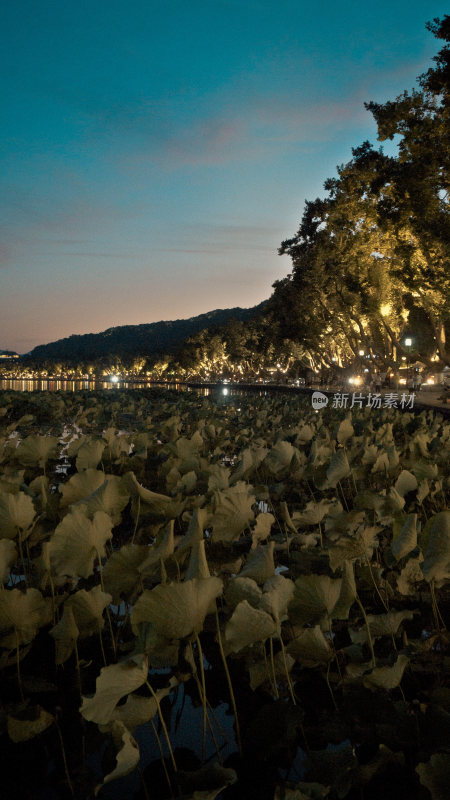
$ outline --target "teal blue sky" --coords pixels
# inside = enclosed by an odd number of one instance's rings
[[[13,0],[2,10],[2,126],[0,237],[0,347],[26,352],[36,345],[75,333],[96,332],[112,326],[188,317],[217,308],[254,305],[270,295],[272,282],[290,272],[290,260],[277,255],[278,244],[297,230],[304,202],[321,194],[323,181],[351,156],[351,148],[366,139],[376,142],[376,129],[363,101],[384,101],[415,85],[415,78],[429,67],[440,43],[424,28],[427,20],[445,15],[449,5],[438,0],[380,0],[376,3],[273,0],[164,0]]]

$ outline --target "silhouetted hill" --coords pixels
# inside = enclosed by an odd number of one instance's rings
[[[46,360],[79,362],[113,355],[123,357],[140,355],[145,356],[157,356],[176,352],[186,339],[202,330],[225,325],[231,319],[242,321],[252,318],[262,311],[266,303],[266,301],[254,307],[246,309],[238,307],[230,309],[219,309],[191,318],[172,321],[162,321],[154,323],[113,327],[96,334],[73,335],[44,345],[37,346],[23,358],[39,362]]]

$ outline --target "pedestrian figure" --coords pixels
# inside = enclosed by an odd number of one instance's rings
[[[375,391],[376,393],[380,393],[381,391],[381,377],[380,373],[376,373],[374,379],[375,387]]]

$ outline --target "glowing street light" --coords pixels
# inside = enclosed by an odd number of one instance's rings
[[[360,349],[362,350],[359,350],[359,356],[364,356],[365,352],[364,354],[364,350]]]

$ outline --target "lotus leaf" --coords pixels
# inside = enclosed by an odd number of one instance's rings
[[[39,705],[34,707],[25,709],[25,713],[18,717],[8,713],[7,720],[7,728],[10,739],[15,743],[27,741],[33,738],[48,729],[55,721],[54,717],[47,711]]]
[[[144,724],[154,718],[158,711],[157,701],[153,696],[147,697],[135,694],[129,694],[125,703],[117,706],[114,710],[111,720],[107,725],[99,725],[101,732],[109,732],[116,722],[123,724],[128,730],[133,732],[138,727]],[[169,695],[173,687],[178,684],[177,678],[172,677],[169,686],[155,692],[159,702],[165,697]]]
[[[56,575],[67,575],[75,578],[79,576],[87,578],[93,573],[95,560],[101,558],[106,555],[105,548],[106,541],[111,538],[112,521],[108,515],[100,511],[95,513],[92,521],[88,519],[81,509],[74,507],[57,527],[49,543],[48,551],[52,567]]]
[[[395,484],[395,488],[398,493],[403,497],[409,492],[417,489],[418,485],[417,479],[412,473],[407,470],[402,470]]]
[[[362,685],[374,692],[377,688],[382,688],[388,690],[395,688],[400,684],[405,669],[410,660],[404,655],[399,655],[397,660],[392,667],[386,667],[374,668],[370,674],[364,676]]]
[[[281,575],[277,574],[265,581],[263,588],[263,594],[259,604],[259,608],[272,615],[277,625],[279,632],[281,621],[287,617],[287,610],[294,594],[295,588],[293,581]]]
[[[71,606],[65,604],[63,610],[63,615],[57,624],[49,631],[50,635],[54,638],[56,651],[55,658],[56,665],[63,664],[71,655],[75,647],[79,635],[79,631],[75,621],[73,610]]]
[[[10,576],[10,571],[12,566],[15,562],[17,557],[17,550],[14,542],[10,539],[2,538],[0,541],[0,581],[3,583],[8,583]]]
[[[350,561],[345,561],[342,566],[343,572],[342,582],[338,600],[331,613],[332,619],[348,619],[350,609],[357,597],[357,593],[353,565]]]
[[[161,584],[150,590],[145,590],[139,598],[131,615],[132,628],[137,633],[137,627],[141,621],[149,621],[159,633],[167,638],[176,639],[184,638],[193,633],[198,633],[202,630],[204,619],[213,600],[222,593],[222,581],[216,577],[193,579],[180,584]]]
[[[225,631],[225,638],[228,650],[232,652],[237,652],[246,647],[265,640],[276,633],[276,627],[274,621],[271,616],[264,611],[253,608],[246,599],[238,604],[226,626]]]
[[[365,560],[371,558],[373,550],[376,545],[376,537],[380,530],[379,527],[368,527],[358,531],[352,536],[341,537],[337,544],[328,549],[328,553],[330,562],[330,566],[333,571],[342,566],[345,560],[350,560],[361,559]]]
[[[433,579],[438,587],[444,584],[450,577],[450,511],[442,511],[434,516],[427,524],[428,532],[428,537],[424,551],[424,560],[422,564],[422,570],[425,579],[430,583]]]
[[[215,762],[207,764],[196,770],[187,772],[180,770],[178,774],[182,788],[186,791],[197,787],[199,791],[194,794],[203,794],[203,792],[214,790],[217,791],[217,787],[220,787],[220,791],[227,785],[231,785],[237,782],[237,775],[234,769],[224,767]]]
[[[350,417],[346,417],[340,424],[338,429],[336,438],[339,443],[345,445],[348,441],[354,434],[354,429]]]
[[[238,576],[232,579],[229,583],[224,594],[227,605],[233,609],[243,600],[247,600],[249,604],[256,608],[258,606],[262,596],[262,591],[254,579],[246,577]]]
[[[416,768],[421,784],[429,790],[433,800],[448,800],[448,794],[450,782],[450,754],[446,753],[434,753],[428,762],[420,762]]]
[[[394,539],[391,548],[392,553],[397,561],[409,554],[409,553],[417,547],[417,531],[416,527],[417,519],[417,514],[410,514],[407,517],[400,531]]]
[[[257,583],[262,584],[275,574],[275,567],[273,554],[274,550],[274,542],[270,542],[266,545],[258,545],[250,554],[244,568],[240,571],[240,577],[246,577],[254,579]]]
[[[58,439],[53,436],[43,436],[34,434],[27,437],[19,443],[15,452],[17,460],[23,465],[27,467],[33,467],[38,466],[43,469],[50,457],[55,457],[57,453],[58,443]]]
[[[136,591],[140,576],[139,569],[140,564],[144,561],[148,554],[149,547],[129,544],[122,547],[120,550],[114,551],[107,561],[103,569],[103,577],[105,589],[112,594],[113,602],[118,604],[122,597],[131,598]]]
[[[148,661],[146,656],[137,656],[132,660],[125,661],[102,668],[96,682],[96,692],[93,697],[83,697],[83,703],[80,710],[86,720],[105,725],[112,719],[117,704],[121,698],[140,687],[147,680],[148,670]]]
[[[236,540],[254,518],[254,513],[252,508],[254,501],[254,495],[252,489],[244,483],[240,482],[234,486],[223,491],[214,493],[214,498],[215,510],[211,521],[213,526],[212,539],[215,542],[220,541],[231,542]]]
[[[210,573],[205,550],[205,544],[204,539],[195,543],[191,550],[190,558],[188,568],[185,576],[185,580],[189,580],[193,578],[206,578],[210,577]]]
[[[130,472],[124,476],[125,484],[133,497],[132,508],[132,512],[134,517],[140,516],[153,518],[159,521],[176,517],[180,510],[180,505],[171,498],[165,495],[159,494],[147,489],[138,483],[134,473]]]
[[[321,664],[329,663],[334,657],[334,653],[323,633],[318,625],[313,628],[308,628],[298,637],[290,641],[286,649],[290,655],[306,667],[312,667]]]
[[[37,634],[38,629],[46,625],[50,622],[52,614],[51,607],[51,602],[48,598],[44,598],[39,590],[30,587],[25,593],[17,589],[0,591],[0,646],[13,649],[18,645],[30,643]]]
[[[101,460],[102,458],[105,447],[105,442],[101,439],[93,439],[87,436],[78,450],[76,458],[76,468],[79,473],[90,468],[95,469]]]
[[[342,579],[333,579],[325,575],[307,575],[298,577],[295,583],[295,589],[293,598],[289,606],[289,618],[295,624],[299,625],[320,623],[325,618],[332,618],[334,608],[338,605],[341,594]]]
[[[103,483],[87,497],[80,501],[85,507],[90,518],[98,511],[104,512],[110,516],[114,526],[119,524],[121,520],[121,513],[129,501],[130,496],[124,485],[121,477],[109,475]]]
[[[23,535],[31,525],[35,517],[36,512],[31,498],[23,492],[19,492],[16,494],[0,494],[0,534],[3,538],[12,539],[21,531],[22,539],[25,538]]]
[[[119,748],[116,757],[116,766],[114,770],[106,775],[102,783],[95,788],[94,796],[97,796],[102,787],[106,784],[118,778],[123,777],[133,771],[137,765],[140,757],[139,748],[137,743],[129,731],[121,721],[116,721],[112,724],[111,731],[115,745]]]
[[[72,609],[75,622],[80,634],[80,639],[97,632],[103,627],[104,623],[103,612],[108,607],[112,600],[112,596],[110,594],[103,592],[100,586],[96,586],[88,591],[82,589],[71,595],[65,602],[64,607],[68,607]]]
[[[182,538],[177,547],[177,555],[184,552],[195,544],[203,539],[203,532],[206,527],[208,518],[207,510],[203,508],[196,508],[193,512],[189,522],[188,529],[184,537]]]
[[[415,591],[415,585],[423,580],[423,574],[421,568],[421,561],[423,561],[423,555],[421,558],[413,559],[414,558],[409,559],[397,579],[397,590],[404,595],[412,595]]]
[[[289,469],[295,453],[297,452],[293,445],[286,441],[278,441],[272,448],[266,457],[264,463],[268,468],[271,473],[277,477],[280,477],[283,473]]]
[[[431,480],[436,480],[439,474],[439,470],[437,464],[427,461],[421,460],[416,462],[415,462],[412,468],[412,471],[419,482],[424,479]]]
[[[163,529],[159,536],[159,542],[155,545],[147,549],[147,555],[144,561],[138,567],[138,572],[142,575],[148,575],[153,573],[158,565],[172,555],[174,551],[174,522],[172,519]]]
[[[375,638],[387,635],[392,636],[396,634],[403,621],[413,619],[414,615],[418,611],[408,611],[410,610],[398,611],[393,609],[384,614],[376,615],[368,614],[367,617],[372,637]],[[361,643],[367,641],[367,632],[365,628],[362,628],[357,635],[352,635],[352,641],[356,643]]]
[[[300,512],[294,512],[292,516],[292,520],[297,530],[301,526],[317,525],[321,522],[330,509],[332,504],[323,499],[320,502],[310,501],[306,506],[304,510]]]
[[[295,788],[283,787],[283,789],[277,788],[275,792],[274,800],[322,800],[329,795],[330,788],[318,783],[312,782],[298,782]]]
[[[230,470],[217,464],[214,464],[208,467],[208,492],[220,491],[229,488]]]
[[[104,484],[105,480],[105,474],[101,471],[92,468],[88,468],[82,472],[75,474],[65,483],[60,486],[61,497],[60,506],[64,508],[81,500],[87,498],[95,492],[98,488]]]
[[[267,660],[262,660],[250,665],[249,669],[250,683],[250,688],[254,691],[266,682],[272,683],[273,678],[272,671],[268,664]],[[287,653],[285,654],[286,664],[281,650],[275,655],[274,659],[275,675],[277,680],[286,680],[286,667],[289,674],[296,660]]]
[[[265,512],[259,514],[256,518],[256,524],[252,531],[252,550],[258,545],[258,543],[268,538],[270,534],[272,526],[275,521],[275,517],[271,513]]]
[[[346,451],[343,449],[339,449],[333,455],[326,473],[327,480],[329,487],[336,487],[337,483],[347,476],[351,474],[351,468],[348,460]]]

